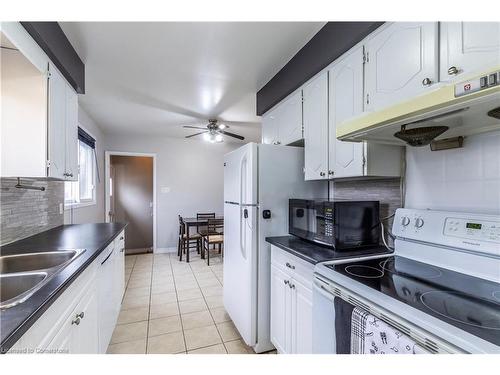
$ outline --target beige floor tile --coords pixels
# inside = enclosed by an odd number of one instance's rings
[[[227,354],[226,350],[223,344],[217,344],[219,345],[214,345],[198,349],[188,351],[188,354]]]
[[[203,327],[187,330],[184,331],[187,349],[190,350],[213,345],[221,343],[221,339],[219,335],[215,326],[206,326],[208,327]]]
[[[179,307],[181,315],[182,314],[186,314],[194,312],[203,311],[208,310],[207,306],[203,298],[198,298],[200,299],[195,299],[183,301],[179,302]]]
[[[236,328],[233,323],[230,320],[229,322],[217,323],[217,328],[224,342],[229,341],[235,340],[240,338],[240,336]]]
[[[167,283],[163,284],[159,283],[161,284],[153,284],[151,289],[151,293],[154,294],[159,294],[169,292],[175,292],[175,285],[172,283]]]
[[[136,340],[115,344],[109,345],[107,352],[109,354],[146,354],[146,344],[147,338],[144,338]]]
[[[128,297],[124,298],[122,305],[122,309],[128,309],[140,307],[149,306],[150,300],[150,296],[148,295],[146,296],[132,297]]]
[[[198,280],[199,287],[206,288],[214,286],[219,286],[221,285],[219,280],[214,276],[213,276],[210,278],[202,279]]]
[[[230,316],[228,314],[225,310],[224,307],[219,307],[210,310],[212,316],[216,324],[217,323],[221,323],[226,322],[231,320]]]
[[[215,286],[201,287],[202,292],[205,297],[208,297],[222,295],[223,293],[223,289],[221,285],[219,285]]]
[[[182,331],[181,320],[179,314],[174,316],[167,317],[156,319],[150,320],[149,325],[149,331],[148,336],[155,336],[159,335],[173,332]]]
[[[214,308],[223,307],[223,296],[221,295],[215,295],[217,296],[213,296],[207,297],[205,299],[207,304],[209,308],[213,309]]]
[[[176,303],[163,303],[165,304],[152,305],[150,309],[150,319],[154,319],[171,316],[178,315],[179,315],[179,311],[178,304]]]
[[[151,280],[149,279],[138,279],[132,280],[132,278],[128,281],[127,288],[137,288],[150,286],[151,282]]]
[[[141,307],[129,309],[124,310],[124,309],[121,310],[118,319],[117,324],[124,324],[148,320],[149,310],[149,306],[144,306],[146,307]]]
[[[176,283],[176,288],[179,292],[179,290],[193,289],[198,287],[198,285],[196,281],[192,282]]]
[[[177,296],[179,301],[183,301],[192,299],[203,298],[203,296],[200,289],[198,288],[192,288],[194,289],[178,290],[177,292]]]
[[[147,351],[148,354],[170,354],[182,352],[186,350],[182,331],[156,336],[152,336],[148,338]]]
[[[255,353],[252,348],[246,345],[243,341],[244,340],[237,340],[233,341],[225,342],[224,344],[229,355],[230,354],[255,354]]]
[[[132,288],[127,288],[125,292],[125,298],[130,297],[149,296],[151,292],[151,288],[148,286],[144,286],[146,287]]]
[[[190,275],[174,276],[175,283],[178,284],[191,283],[196,282],[196,278],[192,274]]]
[[[211,315],[208,311],[202,311],[186,314],[181,315],[183,327],[184,330],[208,326],[211,325],[215,325]]]
[[[177,297],[175,292],[165,292],[167,293],[152,294],[151,299],[151,304],[154,305],[162,304],[167,303],[172,303],[177,302]]]
[[[152,274],[151,272],[147,272],[137,271],[133,270],[131,274],[131,280],[135,281],[142,280],[148,280],[150,283]]]
[[[148,321],[141,321],[143,322],[138,322],[126,324],[118,325],[116,326],[111,339],[111,344],[120,343],[134,340],[146,337],[147,335],[147,331]]]

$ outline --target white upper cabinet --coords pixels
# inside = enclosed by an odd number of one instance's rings
[[[305,180],[311,180],[328,179],[328,95],[328,71],[323,71],[303,87],[303,112],[304,134],[304,164]]]
[[[68,84],[66,84],[66,110],[65,129],[66,133],[65,154],[66,164],[65,170],[66,176],[66,180],[71,180],[75,181],[78,180],[78,162],[79,164],[78,155],[78,96],[75,90]]]
[[[302,91],[299,90],[283,101],[280,105],[279,128],[279,140],[280,144],[287,145],[291,144],[302,139],[303,137],[302,110]]]
[[[262,143],[278,145],[288,145],[299,141],[303,138],[302,113],[302,91],[298,90],[263,115],[262,126]]]
[[[330,177],[342,177],[359,176],[363,175],[363,144],[355,142],[345,142],[337,140],[336,135],[336,124],[363,113],[363,48],[361,45],[335,63],[329,71],[329,171]]]
[[[265,113],[262,117],[262,143],[267,144],[278,144],[279,140],[279,127],[278,123],[279,113],[278,114],[280,107],[276,107]]]
[[[53,64],[49,64],[48,99],[48,177],[59,179],[65,179],[66,175],[66,131],[65,127],[66,123],[66,82],[61,74]]]
[[[438,80],[438,22],[409,23],[405,22],[397,22],[389,25],[369,38],[365,43],[367,56],[365,67],[365,110],[371,111],[380,109],[423,93],[430,89]]]
[[[440,81],[450,81],[461,78],[466,74],[479,73],[490,68],[497,68],[500,64],[500,22],[443,22],[440,26]]]

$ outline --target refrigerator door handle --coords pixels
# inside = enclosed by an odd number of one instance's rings
[[[246,172],[247,161],[246,154],[242,159],[240,163],[240,204],[243,203],[243,188],[247,189],[243,182],[244,177],[244,173]],[[246,237],[244,240],[243,235],[243,220],[242,216],[243,210],[242,206],[240,206],[240,215],[239,219],[240,231],[240,251],[244,259],[246,260],[246,251],[245,247]],[[245,179],[245,184],[246,182],[246,177]]]

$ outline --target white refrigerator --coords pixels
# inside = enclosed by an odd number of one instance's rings
[[[288,198],[326,198],[328,184],[324,181],[304,181],[303,167],[304,163],[304,148],[250,143],[224,156],[224,242],[223,290],[224,306],[246,344],[253,347],[258,353],[274,349],[270,339],[270,245],[264,240],[268,236],[288,235]]]

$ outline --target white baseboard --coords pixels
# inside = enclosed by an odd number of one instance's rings
[[[154,251],[154,253],[177,253],[177,247],[168,247],[164,248],[156,248]]]

